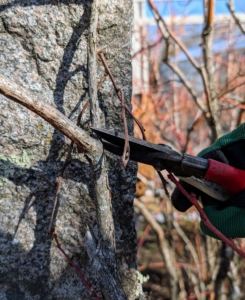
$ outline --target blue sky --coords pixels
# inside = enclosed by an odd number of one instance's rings
[[[162,2],[155,2],[155,4],[159,10],[162,16],[163,15],[169,15],[172,13],[175,15],[198,15],[203,14],[203,0],[162,0]],[[226,4],[229,0],[216,0],[215,3],[215,14],[228,14],[229,12]],[[243,0],[235,0],[234,3],[234,7],[236,12],[241,13],[245,13],[245,1]],[[152,14],[148,6],[148,4],[145,5],[147,5],[146,12],[146,16],[150,18]]]

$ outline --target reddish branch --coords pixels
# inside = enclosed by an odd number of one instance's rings
[[[193,194],[189,195],[186,191],[176,179],[170,171],[168,176],[170,180],[174,183],[183,194],[196,208],[199,213],[204,225],[214,233],[218,238],[224,242],[240,255],[241,257],[245,258],[245,252],[238,248],[233,241],[225,236],[210,222],[208,218],[199,204],[197,199],[196,198]]]
[[[241,82],[234,86],[226,89],[225,91],[221,92],[217,95],[217,98],[223,97],[224,95],[232,92],[237,88],[244,85],[245,83],[245,82]]]
[[[207,23],[206,25],[207,27],[208,28],[212,26],[214,13],[214,4],[215,0],[209,0],[208,7]]]
[[[50,234],[55,241],[57,247],[62,253],[75,270],[80,278],[82,282],[85,286],[87,289],[96,300],[100,300],[100,299],[97,294],[93,291],[92,291],[91,287],[86,280],[80,269],[78,267],[72,260],[65,252],[61,246],[59,242],[56,234],[55,233],[54,229],[53,228],[50,232]]]
[[[231,99],[225,98],[223,98],[219,99],[224,102],[227,102],[231,104],[236,107],[238,107],[243,110],[245,110],[245,106],[244,103],[238,103],[235,101]]]
[[[126,104],[125,105],[124,99],[124,95],[121,89],[117,84],[113,75],[110,70],[103,53],[102,51],[98,51],[98,54],[102,62],[107,74],[108,74],[110,78],[115,90],[116,90],[118,97],[121,102],[122,110],[122,117],[124,125],[124,130],[125,138],[124,149],[122,157],[122,163],[124,167],[127,165],[129,158],[130,149],[129,142],[128,131],[127,122],[125,114],[125,109],[128,113],[132,117],[139,127],[142,133],[143,139],[145,140],[146,138],[144,133],[144,129],[141,123],[135,118]]]

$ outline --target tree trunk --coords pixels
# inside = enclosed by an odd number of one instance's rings
[[[67,0],[7,0],[0,3],[0,75],[13,82],[12,88],[17,97],[25,96],[23,88],[36,104],[45,103],[57,109],[68,118],[75,123],[86,102],[90,101],[90,106],[86,109],[79,126],[86,136],[88,145],[92,140],[90,125],[123,130],[123,123],[121,119],[121,105],[108,77],[97,91],[97,86],[105,72],[102,64],[97,55],[97,50],[102,50],[118,85],[123,89],[126,104],[130,107],[131,93],[131,62],[132,0],[71,1]],[[80,280],[75,271],[57,248],[48,231],[56,190],[57,180],[65,160],[70,140],[44,120],[26,108],[12,101],[10,94],[6,93],[0,97],[0,218],[1,222],[0,233],[0,299],[94,299]],[[125,170],[120,166],[120,158],[108,153],[103,154],[100,141],[96,140],[97,149],[92,151],[87,148],[82,150],[74,146],[70,162],[64,173],[53,224],[61,245],[81,270],[89,285],[102,299],[136,299],[140,290],[136,274],[136,237],[133,218],[133,203],[136,174],[136,164],[130,161]],[[128,120],[129,130],[132,135],[133,122]],[[117,298],[112,293],[118,293]]]

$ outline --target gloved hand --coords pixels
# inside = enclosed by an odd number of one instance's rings
[[[201,201],[203,205],[203,209],[212,224],[223,233],[226,237],[231,238],[245,237],[245,190],[236,195],[235,195],[225,202],[221,202],[211,197],[186,183],[180,182],[189,193],[194,193]],[[225,163],[239,169],[245,170],[245,123],[244,123],[231,132],[218,139],[214,144],[200,152],[198,156],[208,159],[209,158]],[[192,206],[192,204],[176,187],[171,197],[174,207],[178,210],[183,212]],[[201,221],[201,230],[208,235],[217,238],[205,225]]]

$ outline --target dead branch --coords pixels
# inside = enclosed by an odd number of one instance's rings
[[[87,152],[91,159],[96,160],[96,153],[101,152],[102,154],[102,145],[97,141],[88,135],[85,131],[78,127],[70,120],[58,110],[52,106],[38,98],[32,94],[24,88],[2,75],[0,75],[0,93],[10,100],[20,104],[28,109],[32,111],[41,117],[49,123],[55,128],[60,131],[66,136],[72,140],[82,151]]]

